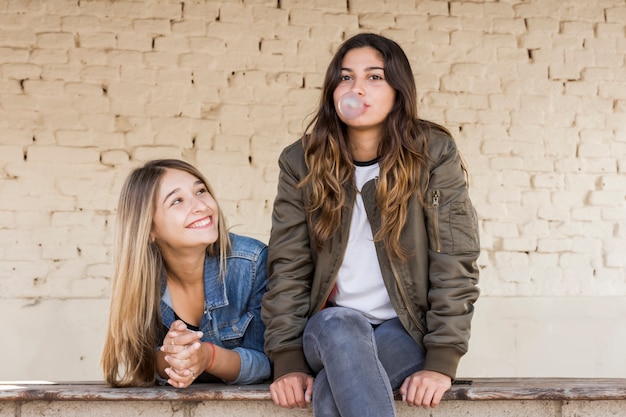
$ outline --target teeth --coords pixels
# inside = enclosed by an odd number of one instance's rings
[[[190,227],[194,228],[195,227],[202,227],[207,225],[210,224],[211,220],[209,219],[205,219],[200,221],[199,221],[192,224]]]

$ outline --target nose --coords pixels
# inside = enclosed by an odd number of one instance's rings
[[[364,94],[364,90],[363,85],[364,81],[359,79],[360,78],[355,78],[352,85],[351,90],[359,95],[363,95]]]
[[[192,209],[194,213],[197,213],[202,212],[208,209],[209,207],[206,203],[205,201],[198,197],[195,197]]]

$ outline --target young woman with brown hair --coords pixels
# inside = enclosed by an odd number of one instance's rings
[[[286,408],[305,407],[312,397],[314,416],[395,417],[393,390],[398,390],[410,406],[436,407],[454,379],[459,360],[467,350],[474,303],[479,295],[477,258],[479,254],[477,217],[468,194],[465,170],[453,139],[444,127],[418,118],[415,82],[408,59],[397,43],[377,34],[359,34],[347,40],[333,57],[325,77],[319,109],[302,139],[287,147],[280,155],[278,193],[274,203],[268,261],[269,273],[268,290],[263,299],[263,318],[267,326],[265,350],[274,363],[274,381],[269,389],[275,403]]]

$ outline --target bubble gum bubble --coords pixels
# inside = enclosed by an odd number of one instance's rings
[[[359,95],[353,92],[346,92],[340,99],[338,103],[338,109],[341,114],[344,118],[351,119],[357,118],[363,113],[364,109],[364,104]]]

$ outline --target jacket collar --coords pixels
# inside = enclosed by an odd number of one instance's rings
[[[229,304],[227,296],[225,281],[226,277],[219,278],[219,257],[207,255],[205,256],[203,273],[205,300],[205,308],[211,310],[216,308],[223,307]],[[163,272],[161,283],[161,300],[171,308],[173,308],[173,305],[165,277],[165,272]]]
[[[226,291],[226,274],[220,278],[219,273],[219,256],[209,256],[208,253],[205,257],[204,272],[205,301],[206,307],[211,310],[219,307],[223,307],[229,304]]]

